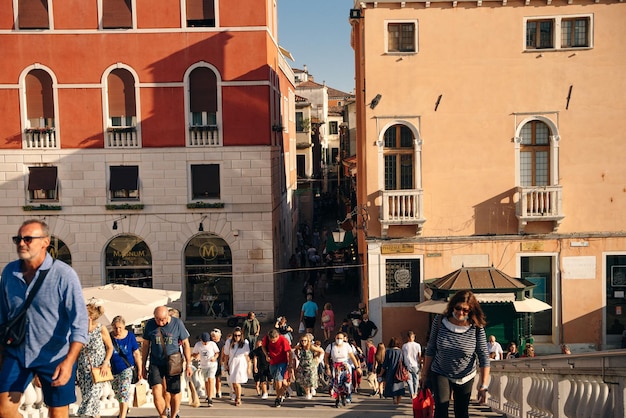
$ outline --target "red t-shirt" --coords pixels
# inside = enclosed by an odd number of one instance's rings
[[[287,354],[291,349],[289,342],[284,336],[280,335],[277,341],[273,343],[270,340],[267,335],[263,339],[263,345],[266,349],[269,355],[270,359],[270,365],[274,365],[283,363],[287,363],[288,359]]]

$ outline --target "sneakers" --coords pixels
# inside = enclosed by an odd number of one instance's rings
[[[230,399],[233,401],[237,400],[236,399],[236,397],[233,391],[230,395]]]
[[[207,399],[208,407],[212,407],[213,406],[213,402],[212,399]]]
[[[171,411],[169,407],[167,409],[166,407],[165,413],[167,418],[171,418]]]
[[[219,392],[217,392],[216,397],[218,398],[222,398],[222,394],[221,391]]]
[[[274,402],[274,406],[277,408],[281,407],[281,398],[279,397],[277,398],[276,398]]]
[[[314,396],[310,393],[309,392],[306,396],[307,401],[308,400],[311,400],[313,397]]]
[[[268,399],[268,393],[263,393],[261,397],[263,399]]]

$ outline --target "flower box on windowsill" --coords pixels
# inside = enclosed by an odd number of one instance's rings
[[[144,208],[144,204],[107,204],[106,207],[107,210],[143,210]]]
[[[47,127],[43,127],[41,128],[29,128],[25,129],[25,133],[28,134],[50,134],[54,132],[54,128]]]
[[[25,205],[22,207],[24,211],[58,211],[62,210],[62,206],[58,205],[50,205],[42,204],[40,205]]]
[[[224,203],[222,202],[209,203],[205,202],[196,202],[192,203],[188,203],[186,208],[192,209],[196,209],[215,208],[224,208]]]

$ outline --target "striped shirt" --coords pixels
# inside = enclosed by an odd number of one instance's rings
[[[433,358],[431,369],[434,373],[445,376],[457,383],[461,384],[471,379],[476,373],[476,357],[480,367],[489,367],[490,361],[487,349],[485,329],[471,325],[467,327],[459,327],[452,324],[445,318],[440,321],[440,315],[436,315],[432,325],[430,336],[426,350],[426,355]]]

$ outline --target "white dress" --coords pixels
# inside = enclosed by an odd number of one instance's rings
[[[224,354],[229,356],[228,366],[229,368],[229,373],[228,382],[232,383],[243,384],[248,382],[248,356],[250,352],[249,342],[245,339],[243,347],[241,347],[237,344],[232,348],[230,339],[226,341],[224,348]]]

